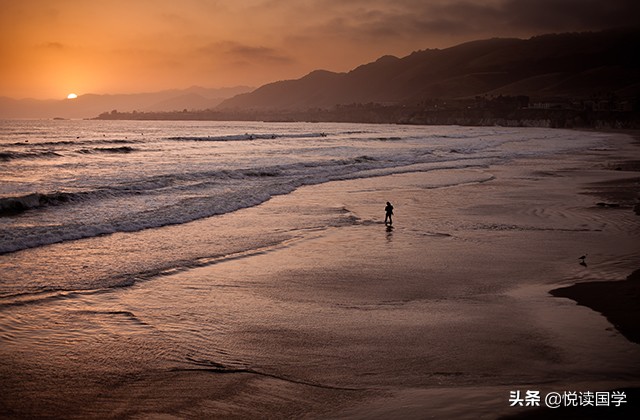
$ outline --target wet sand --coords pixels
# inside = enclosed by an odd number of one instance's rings
[[[640,346],[628,340],[602,315],[569,299],[552,297],[548,291],[578,283],[617,282],[638,268],[640,220],[633,211],[635,195],[598,195],[602,185],[633,187],[637,172],[615,167],[638,156],[639,147],[623,136],[605,148],[540,159],[533,158],[491,167],[419,172],[310,186],[226,218],[260,219],[278,229],[278,221],[332,207],[335,216],[348,223],[302,229],[284,244],[192,269],[170,273],[108,292],[76,294],[48,303],[39,316],[40,304],[11,307],[3,310],[5,344],[0,351],[0,414],[9,418],[49,417],[80,418],[494,418],[530,413],[530,408],[509,406],[509,391],[535,389],[546,392],[609,390],[640,387]],[[395,206],[393,229],[382,224],[386,200]],[[579,265],[578,256],[588,253],[587,266]],[[456,187],[441,187],[449,179],[459,180]],[[219,224],[217,233],[224,235],[225,224]],[[631,310],[622,316],[630,322]]]

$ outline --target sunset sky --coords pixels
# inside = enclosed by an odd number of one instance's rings
[[[106,0],[98,2],[85,0],[0,0],[0,50],[2,57],[0,68],[0,96],[19,98],[64,98],[69,93],[134,93],[193,86],[222,87],[241,85],[257,86],[273,81],[300,77],[315,69],[346,71],[386,54],[404,56],[418,49],[449,47],[470,40],[492,37],[528,37],[542,33],[593,30],[635,24],[640,12],[638,0],[274,0]]]

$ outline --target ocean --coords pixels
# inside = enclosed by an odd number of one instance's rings
[[[331,227],[355,222],[337,208],[312,215],[297,214],[294,208],[276,225],[238,226],[235,237],[216,238],[215,232],[192,228],[196,223],[223,221],[221,216],[263,203],[275,196],[288,194],[302,186],[335,181],[403,173],[481,167],[527,156],[540,156],[598,146],[606,135],[565,130],[488,127],[445,127],[319,123],[112,121],[33,121],[17,120],[0,122],[0,304],[80,290],[93,290],[125,286],[169,270],[186,268],[284,243],[305,229]],[[481,178],[440,178],[433,188],[486,180]],[[180,242],[171,239],[180,236],[180,227],[194,231]]]
[[[598,207],[596,192],[625,183],[633,174],[608,166],[637,154],[631,140],[620,134],[534,128],[235,122],[93,121],[52,120],[0,122],[0,418],[409,418],[493,418],[522,411],[508,404],[513,393],[611,390],[637,386],[640,352],[595,311],[549,295],[548,290],[575,282],[624,279],[637,265],[637,217],[628,205]],[[387,200],[394,205],[393,227],[383,224]],[[587,254],[585,266],[577,257]]]

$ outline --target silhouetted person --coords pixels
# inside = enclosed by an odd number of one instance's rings
[[[390,226],[392,223],[393,207],[390,202],[388,202],[386,203],[385,212],[385,225],[388,223]]]

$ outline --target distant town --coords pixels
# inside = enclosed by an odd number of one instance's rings
[[[121,112],[114,110],[100,114],[96,119],[101,120],[193,120],[282,121],[382,123],[429,125],[507,126],[522,127],[577,128],[605,128],[636,129],[640,128],[640,99],[631,100],[618,98],[614,95],[595,96],[590,99],[551,98],[543,100],[532,100],[527,96],[490,96],[484,95],[469,99],[428,100],[413,104],[354,103],[326,108],[311,108],[303,110],[273,110],[225,109],[187,110],[164,112]]]

